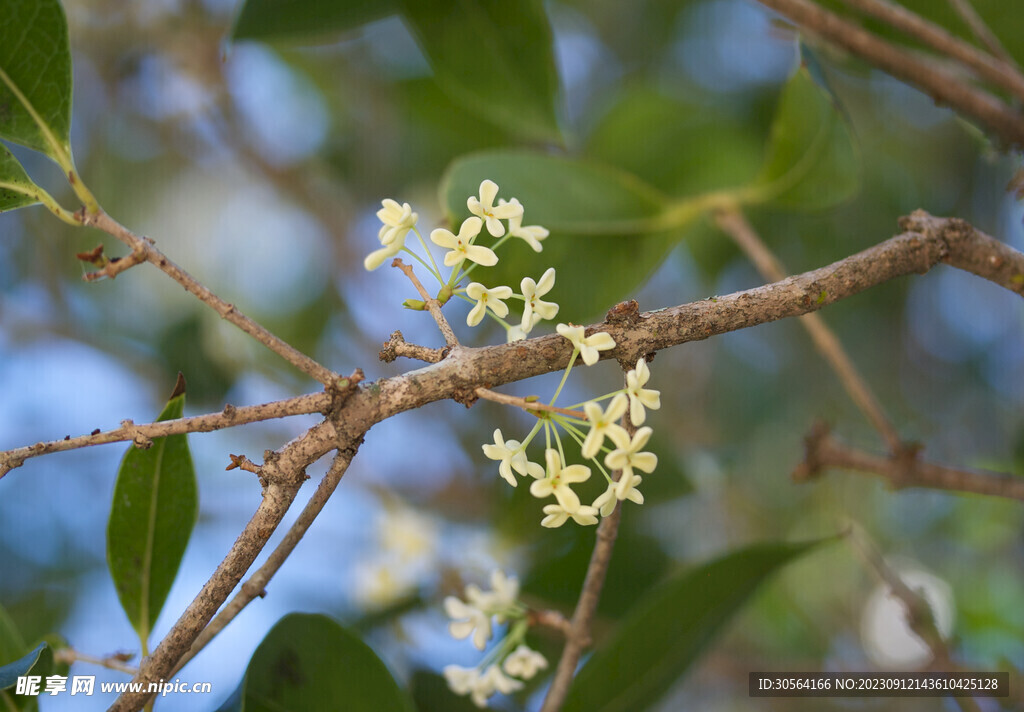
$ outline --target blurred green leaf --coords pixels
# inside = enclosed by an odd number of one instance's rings
[[[728,622],[767,577],[790,561],[815,547],[826,539],[796,544],[784,543],[762,543],[739,550],[675,576],[639,600],[611,639],[596,652],[575,678],[564,708],[566,712],[599,709],[605,712],[641,710],[657,701],[703,652],[723,625]]]
[[[484,178],[497,182],[505,199],[518,198],[525,208],[523,226],[539,224],[551,230],[540,255],[516,238],[502,246],[497,267],[474,270],[473,278],[491,286],[506,284],[517,290],[523,276],[538,279],[549,265],[557,268],[557,283],[548,297],[561,305],[558,320],[579,322],[598,315],[635,290],[657,267],[682,235],[681,230],[661,231],[659,221],[667,201],[662,194],[633,175],[596,162],[523,151],[498,151],[473,154],[456,160],[447,171],[441,186],[441,201],[453,226],[469,215],[465,200],[478,192]]]
[[[555,109],[558,92],[558,77],[554,60],[552,33],[542,0],[402,0],[403,15],[429,62],[439,85],[455,99],[475,113],[528,139],[558,143],[562,142]]]
[[[3,0],[3,19],[0,23],[0,137],[44,153],[66,169],[70,168],[71,149],[69,139],[72,88],[71,65],[66,19],[59,0]]]
[[[399,0],[347,0],[341,3],[334,0],[246,0],[240,5],[230,36],[235,40],[255,39],[260,40],[288,39],[307,40],[330,36],[355,29],[364,24],[394,14],[399,8]]]
[[[27,646],[16,624],[4,607],[0,605],[0,661],[11,660],[15,659],[23,655]]]
[[[0,212],[7,211],[37,203],[39,200],[37,196],[39,188],[33,183],[12,153],[0,143]]]
[[[459,696],[452,692],[443,676],[433,672],[421,669],[415,672],[410,682],[410,690],[415,702],[416,712],[478,712],[479,708],[475,706],[468,696]]]
[[[385,665],[369,646],[357,636],[324,615],[294,613],[284,617],[271,629],[256,650],[248,665],[240,695],[234,696],[221,710],[242,712],[319,712],[368,712],[414,710],[411,699],[397,684]]]
[[[16,688],[17,678],[25,676],[37,676],[41,678],[40,685],[40,692],[45,686],[45,677],[53,673],[53,651],[46,642],[41,642],[31,651],[19,659],[0,667],[0,700],[4,705],[5,710],[18,710],[22,712],[33,712],[38,709],[38,696],[24,696],[16,694],[11,688]]]
[[[110,571],[123,608],[144,646],[173,583],[198,514],[198,499],[194,468],[185,434],[155,438],[149,449],[130,447],[120,465],[107,532],[107,555]],[[186,384],[180,374],[170,399],[157,420],[163,421],[183,417]]]
[[[803,66],[796,71],[783,88],[773,124],[765,163],[752,189],[756,200],[794,209],[818,210],[830,207],[850,197],[859,187],[859,161],[849,128],[835,100],[826,90],[815,83],[807,67]]]
[[[611,107],[600,119],[586,141],[586,155],[633,173],[672,196],[690,195],[747,184],[758,173],[763,156],[763,143],[756,138],[756,121],[746,111],[742,123],[714,104],[685,101],[667,95],[659,89],[644,84],[625,88]]]

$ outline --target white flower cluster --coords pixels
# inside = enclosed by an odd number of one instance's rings
[[[518,601],[519,585],[517,578],[507,576],[498,569],[491,573],[491,591],[483,591],[474,584],[467,585],[464,592],[465,600],[450,596],[445,599],[444,607],[452,622],[448,625],[451,635],[460,640],[472,636],[473,645],[482,651],[492,636],[492,620],[499,625],[509,623],[508,632],[476,668],[466,668],[456,665],[448,665],[442,670],[449,686],[456,694],[469,696],[478,707],[485,707],[489,698],[495,693],[509,694],[523,688],[523,681],[533,678],[539,670],[548,668],[548,663],[544,656],[528,647],[523,641],[528,627],[526,607]]]
[[[474,280],[462,288],[461,283],[478,266],[490,267],[498,263],[497,249],[510,238],[521,238],[536,252],[542,252],[541,241],[548,237],[548,230],[538,225],[522,227],[524,207],[516,198],[494,202],[499,188],[492,180],[484,180],[479,186],[479,197],[473,196],[466,201],[472,216],[464,220],[456,233],[444,228],[432,229],[429,238],[434,244],[447,249],[441,263],[452,270],[445,278],[415,226],[418,217],[408,203],[400,205],[395,200],[385,199],[377,215],[383,224],[377,237],[383,246],[366,257],[364,267],[373,271],[403,250],[420,262],[438,280],[442,288],[437,298],[443,303],[454,295],[474,304],[467,317],[468,326],[476,326],[489,314],[505,328],[508,342],[523,339],[540,321],[553,319],[558,313],[559,305],[542,299],[555,285],[555,269],[548,268],[538,281],[528,277],[520,281],[520,293],[515,293],[510,286],[488,287]],[[523,313],[518,323],[507,323],[509,308],[505,301],[513,298],[524,302]],[[409,230],[414,231],[421,243],[429,264],[404,244]],[[491,248],[477,243],[485,228],[491,237],[500,238]]]
[[[529,493],[540,499],[554,497],[555,503],[544,505],[542,527],[561,527],[569,518],[581,526],[597,524],[599,514],[603,517],[609,516],[619,501],[628,500],[642,505],[644,498],[638,489],[643,477],[636,472],[652,473],[658,464],[657,454],[643,451],[653,432],[649,426],[640,427],[632,437],[617,421],[628,411],[633,425],[642,424],[646,418],[646,409],[660,409],[660,391],[645,388],[651,376],[645,359],[641,358],[634,369],[626,374],[627,387],[598,399],[582,403],[583,412],[552,408],[533,411],[539,421],[523,441],[505,440],[499,428],[494,431],[494,443],[481,446],[485,456],[499,462],[499,475],[514,488],[518,483],[516,475],[533,478]],[[582,457],[592,462],[604,475],[608,487],[589,505],[584,505],[572,485],[589,481],[592,468],[579,464],[567,464],[558,431],[559,427],[579,444]],[[584,328],[559,324],[556,330],[574,345],[573,355],[567,368],[566,375],[579,354],[588,366],[598,360],[600,351],[614,348],[615,342],[606,332],[584,337]],[[543,427],[545,434],[544,466],[529,460],[525,449]],[[618,481],[612,478],[607,470],[620,470]],[[607,408],[602,410],[599,401],[611,398]],[[552,434],[557,441],[557,448],[551,445]]]

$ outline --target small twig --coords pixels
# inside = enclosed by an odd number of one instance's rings
[[[819,314],[814,313],[799,317],[799,321],[810,336],[815,346],[834,371],[850,397],[882,437],[890,452],[898,452],[901,446],[901,439],[886,415],[879,401],[851,360],[834,333]],[[787,277],[785,268],[752,228],[740,211],[735,210],[717,212],[716,220],[720,228],[730,236],[748,256],[765,278],[774,281],[781,281]]]
[[[383,344],[383,348],[378,355],[380,360],[389,363],[400,357],[412,358],[429,363],[436,363],[440,361],[446,356],[450,348],[434,349],[406,342],[401,332],[397,330],[391,334],[389,341]]]
[[[539,401],[532,401],[519,397],[503,394],[480,387],[474,390],[479,397],[496,402],[520,408],[535,415],[540,411],[551,412],[586,420],[586,414],[582,411],[572,410],[545,404]]]
[[[961,62],[980,76],[1009,91],[1020,99],[1024,99],[1024,78],[1012,62],[1008,63],[1003,55],[996,59],[954,36],[944,28],[889,0],[844,0],[848,5],[882,20],[897,29],[927,44],[943,55]],[[954,4],[959,0],[949,0]],[[973,13],[973,8],[968,7],[969,11]]]
[[[597,529],[596,541],[576,607],[572,617],[564,648],[549,689],[542,705],[541,712],[556,712],[561,709],[569,692],[577,666],[584,650],[591,644],[591,624],[599,603],[618,532],[623,506],[619,501],[611,515],[602,519]],[[623,417],[623,425],[631,438],[635,434],[636,428],[627,412]],[[613,480],[618,481],[622,473],[620,469],[612,472]]]
[[[114,258],[107,261],[102,268],[87,273],[83,275],[83,279],[88,282],[92,282],[105,278],[113,279],[119,274],[133,267],[146,261],[146,254],[144,249],[134,249],[127,255],[120,258]]]
[[[253,473],[262,476],[262,468],[254,463],[247,457],[243,455],[239,455],[229,454],[230,464],[224,468],[228,471],[235,469],[239,469]]]
[[[921,461],[917,457],[917,447],[905,447],[903,451],[886,457],[874,455],[841,444],[833,437],[825,424],[817,422],[805,439],[805,457],[792,474],[794,481],[805,482],[819,477],[825,469],[835,468],[872,473],[883,477],[896,489],[919,487],[1000,497],[1024,501],[1024,478],[1012,474],[992,472],[961,470]]]
[[[442,312],[440,303],[428,293],[416,276],[412,267],[406,264],[399,258],[394,258],[392,266],[399,268],[412,283],[420,295],[443,335],[446,343],[450,347],[455,347],[459,345],[457,337]]]
[[[135,676],[138,672],[138,668],[124,664],[133,656],[120,654],[114,654],[102,658],[82,653],[70,647],[54,650],[54,662],[70,665],[76,662],[82,662],[96,665]]]
[[[341,451],[335,457],[331,466],[296,521],[263,565],[245,581],[232,599],[202,631],[176,665],[171,675],[175,674],[197,654],[254,599],[264,595],[266,585],[290,555],[332,495],[346,471],[359,446],[357,441],[352,447]]]
[[[1011,66],[1017,68],[1018,66],[1012,55],[1007,51],[998,38],[973,6],[969,0],[949,0],[950,4],[969,27],[978,40],[994,55]]]
[[[559,632],[567,638],[571,633],[571,621],[565,617],[562,613],[552,610],[536,610],[530,609],[527,614],[527,619],[530,626],[542,626]]]
[[[798,25],[862,58],[882,70],[923,90],[938,102],[945,104],[976,120],[1010,146],[1024,146],[1024,117],[993,95],[963,83],[954,75],[923,61],[910,52],[899,48],[807,0],[759,0],[760,3],[782,14]]]
[[[47,442],[40,442],[33,445],[0,452],[0,477],[30,458],[52,453],[116,442],[134,441],[139,446],[157,437],[196,432],[209,432],[254,422],[326,411],[331,406],[331,395],[324,393],[315,393],[259,405],[237,407],[227,404],[221,412],[138,425],[130,421],[123,421],[121,427],[113,430]]]
[[[154,265],[205,304],[212,308],[224,319],[237,327],[305,373],[326,386],[331,387],[338,378],[336,374],[282,340],[264,327],[242,313],[233,305],[224,301],[158,250],[151,240],[136,235],[101,210],[98,214],[84,214],[81,219],[84,225],[95,227],[115,237],[132,249],[132,255],[123,259],[144,260]]]
[[[942,636],[930,604],[923,594],[911,588],[888,564],[860,526],[853,525],[849,534],[849,538],[855,550],[868,567],[892,592],[904,604],[907,626],[926,646],[932,654],[931,669],[944,672],[958,671],[962,669],[952,661],[949,648]],[[980,708],[976,700],[971,697],[953,696],[953,699],[963,712],[980,712]]]

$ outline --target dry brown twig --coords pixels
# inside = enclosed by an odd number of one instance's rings
[[[808,314],[798,318],[801,324],[809,334],[815,346],[834,371],[850,397],[879,433],[891,452],[897,452],[901,446],[900,437],[886,415],[878,399],[854,365],[836,336],[818,314]],[[759,237],[739,210],[717,212],[716,220],[720,228],[734,239],[766,279],[778,282],[787,276],[785,268]]]
[[[967,84],[952,73],[920,58],[916,55],[892,44],[808,0],[758,0],[764,5],[778,12],[810,33],[868,61],[872,65],[920,89],[940,103],[951,107],[966,116],[974,119],[1009,146],[1024,147],[1024,116],[990,93]]]

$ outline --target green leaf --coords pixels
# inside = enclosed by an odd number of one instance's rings
[[[8,211],[40,202],[39,195],[39,188],[33,183],[12,153],[0,143],[0,212]]]
[[[231,37],[236,40],[249,39],[267,40],[289,38],[294,39],[307,39],[323,37],[355,29],[364,24],[396,13],[399,8],[399,0],[346,0],[342,3],[335,0],[247,0],[241,4],[231,32]]]
[[[49,645],[45,642],[41,642],[37,647],[19,659],[4,665],[0,669],[0,690],[5,690],[16,685],[18,677],[29,675],[39,675],[48,674],[53,664],[53,655]]]
[[[668,204],[664,195],[631,174],[595,162],[522,151],[498,151],[473,154],[456,160],[449,168],[441,184],[441,201],[452,224],[457,227],[468,214],[466,198],[478,194],[480,183],[487,178],[499,184],[501,198],[517,197],[525,208],[523,226],[538,224],[551,230],[540,254],[534,253],[523,241],[513,238],[501,247],[497,267],[473,270],[472,278],[489,286],[510,285],[516,291],[523,276],[538,279],[549,265],[557,268],[556,286],[547,298],[561,304],[558,320],[579,322],[598,315],[628,295],[652,273],[683,234],[678,230],[662,231],[660,219]]]
[[[23,655],[27,647],[23,637],[14,621],[4,607],[0,605],[0,661],[14,659]]]
[[[221,709],[250,712],[338,712],[410,711],[414,709],[410,698],[397,684],[385,665],[369,646],[356,635],[324,615],[293,613],[282,618],[268,633],[251,658],[241,688]]]
[[[797,544],[781,543],[762,543],[730,553],[716,560],[674,576],[643,597],[609,641],[596,652],[577,675],[563,709],[568,712],[599,709],[603,712],[634,712],[656,702],[702,653],[722,626],[734,615],[768,576],[790,561],[812,549],[826,539]]]
[[[119,469],[108,528],[107,556],[110,571],[123,608],[145,647],[148,636],[173,583],[198,513],[198,498],[194,469],[185,434],[155,438],[149,449],[129,448]],[[158,420],[162,421],[183,417],[186,384],[180,373],[174,391]]]
[[[818,210],[830,207],[848,198],[857,190],[859,183],[859,160],[848,125],[837,103],[827,91],[815,83],[807,67],[803,65],[788,81],[782,91],[772,128],[766,159],[759,176],[752,188],[756,200],[794,209]]]
[[[0,23],[0,137],[44,153],[52,158],[67,171],[72,168],[69,137],[71,114],[72,78],[67,26],[63,8],[58,0],[3,0],[3,19]]]
[[[554,60],[552,32],[541,0],[402,0],[403,15],[429,62],[439,85],[457,101],[476,113],[528,139],[562,143],[554,106],[559,84]]]

